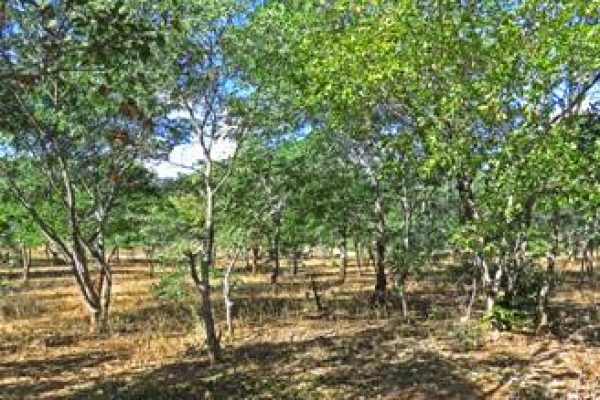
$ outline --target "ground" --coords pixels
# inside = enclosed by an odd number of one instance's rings
[[[313,259],[295,278],[286,270],[276,291],[270,286],[268,272],[254,276],[239,269],[233,294],[237,305],[234,336],[223,334],[224,362],[214,366],[209,365],[202,347],[202,328],[189,301],[157,300],[150,288],[165,272],[159,268],[152,277],[145,262],[123,261],[116,269],[110,333],[90,334],[75,284],[66,267],[43,266],[39,259],[27,286],[22,286],[8,268],[0,267],[4,287],[0,303],[0,399],[406,399],[555,399],[600,399],[600,337],[597,325],[591,324],[588,303],[594,293],[588,287],[578,289],[573,276],[554,303],[565,332],[535,333],[528,331],[501,332],[499,336],[479,331],[477,323],[460,324],[459,296],[453,285],[443,285],[440,275],[446,268],[435,270],[408,286],[410,317],[404,320],[396,309],[385,311],[369,307],[369,293],[373,280],[373,269],[350,267],[347,280],[342,285],[336,267]],[[317,287],[327,312],[316,312],[307,273],[317,275]],[[217,281],[215,285],[215,311],[222,331],[223,309]]]

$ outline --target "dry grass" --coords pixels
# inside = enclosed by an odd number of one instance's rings
[[[455,324],[458,319],[456,293],[453,288],[439,285],[438,271],[420,284],[411,283],[409,287],[410,318],[404,321],[394,309],[386,313],[369,307],[369,294],[373,279],[373,270],[364,271],[359,277],[355,268],[349,268],[347,282],[340,284],[337,270],[316,261],[309,264],[297,278],[285,273],[275,292],[269,283],[269,274],[237,274],[239,284],[233,292],[237,305],[236,331],[233,338],[223,338],[225,361],[217,366],[209,366],[202,350],[201,326],[194,314],[195,300],[169,301],[155,299],[149,288],[159,277],[151,277],[143,263],[118,266],[116,272],[110,334],[96,335],[88,332],[83,309],[73,281],[65,267],[33,267],[31,282],[25,288],[13,281],[0,299],[0,399],[162,399],[247,398],[348,399],[515,398],[600,398],[600,338],[587,331],[574,340],[569,333],[590,323],[586,307],[596,293],[588,285],[580,289],[570,275],[566,276],[566,289],[559,294],[556,308],[570,330],[563,336],[503,333],[496,342],[481,336],[475,350],[465,351],[456,343]],[[307,269],[316,274],[318,288],[328,313],[317,313],[305,273]],[[217,319],[222,320],[223,312],[220,292],[216,286],[214,300]]]

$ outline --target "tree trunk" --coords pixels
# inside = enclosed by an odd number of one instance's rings
[[[46,243],[44,247],[44,251],[47,263],[51,266],[55,266],[54,265],[52,257],[50,250],[49,245]]]
[[[477,276],[478,275],[474,274],[472,280],[471,289],[471,293],[469,297],[469,300],[464,318],[465,321],[469,321],[473,306],[475,302],[477,291]]]
[[[397,274],[395,281],[395,285],[401,302],[402,315],[404,319],[408,317],[408,310],[405,292],[406,281],[409,275],[404,271],[402,271]]]
[[[27,283],[29,279],[29,276],[31,264],[31,249],[24,245],[22,245],[21,248],[22,271],[22,279],[24,283]]]
[[[374,269],[376,264],[374,252],[372,246],[368,245],[370,246],[367,246],[368,259],[366,263],[367,266],[373,266]]]
[[[223,280],[223,296],[225,308],[226,316],[227,329],[229,338],[233,338],[234,331],[232,319],[232,311],[234,303],[230,297],[230,289],[229,278],[237,260],[239,254],[239,250],[236,250],[236,252],[229,264],[225,272]]]
[[[258,270],[259,246],[254,245],[251,250],[252,252],[252,274],[255,275],[257,274]]]
[[[385,245],[382,239],[378,239],[375,246],[376,254],[375,266],[376,270],[376,278],[375,289],[373,298],[373,302],[383,306],[386,302],[387,290],[387,286],[385,268]]]
[[[357,276],[360,277],[361,275],[362,264],[361,259],[361,249],[360,244],[355,238],[354,242],[356,258],[357,266]]]
[[[340,245],[341,276],[340,279],[341,279],[341,283],[344,283],[346,279],[347,269],[348,263],[347,240],[345,232],[342,235]]]
[[[99,332],[103,330],[103,323],[106,319],[103,313],[99,294],[95,286],[90,277],[88,266],[84,251],[76,246],[71,257],[71,261],[72,269],[85,305],[90,315],[90,330],[93,332]]]
[[[387,282],[385,270],[386,235],[384,211],[379,192],[379,186],[378,183],[375,189],[377,194],[374,206],[374,213],[377,219],[375,247],[375,259],[376,279],[373,300],[373,304],[385,305],[387,298]]]
[[[155,267],[154,258],[155,250],[153,248],[146,250],[146,259],[148,264],[149,272],[150,277],[154,277],[155,273]]]
[[[540,330],[548,325],[548,317],[547,312],[549,301],[549,295],[551,291],[556,262],[556,255],[554,251],[550,251],[547,256],[547,270],[544,276],[543,284],[538,294],[537,305],[537,330]]]
[[[292,250],[292,270],[293,276],[297,276],[298,271],[298,267],[300,255],[301,254],[299,248],[295,247]]]
[[[503,270],[502,266],[499,265],[497,268],[493,278],[491,276],[488,265],[484,260],[480,258],[479,262],[481,263],[485,293],[486,295],[486,313],[491,313],[493,310],[497,296],[498,295],[502,278]]]
[[[274,290],[277,282],[280,270],[280,259],[279,255],[280,245],[280,236],[279,227],[278,223],[275,230],[274,237],[272,246],[272,252],[274,259],[274,267],[271,276],[271,283],[274,287]]]
[[[316,307],[316,311],[318,312],[322,312],[324,310],[318,290],[316,282],[314,278],[314,274],[312,272],[310,275],[310,287],[313,294],[314,299]]]
[[[215,363],[219,361],[221,357],[221,347],[216,333],[211,301],[210,270],[213,267],[214,241],[213,202],[213,194],[212,189],[208,183],[205,188],[206,196],[204,250],[200,268],[200,277],[198,277],[195,262],[195,255],[190,256],[190,268],[193,279],[200,293],[201,299],[201,315],[204,323],[206,342],[208,350],[210,362]]]

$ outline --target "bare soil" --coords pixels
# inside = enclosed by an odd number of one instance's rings
[[[202,344],[202,326],[195,314],[196,300],[157,300],[150,288],[167,270],[158,268],[152,277],[145,262],[132,262],[116,266],[110,333],[90,334],[78,292],[67,267],[50,267],[37,260],[27,286],[18,284],[18,271],[0,267],[0,281],[6,283],[0,297],[0,399],[411,399],[600,399],[600,326],[591,312],[595,294],[590,285],[579,286],[575,267],[563,268],[565,284],[552,303],[557,322],[551,331],[538,334],[525,329],[497,334],[478,330],[478,323],[459,324],[462,295],[443,276],[447,267],[435,269],[418,283],[411,282],[408,287],[409,319],[402,319],[398,308],[373,309],[368,302],[374,279],[372,268],[359,272],[351,265],[345,283],[340,282],[338,269],[329,262],[310,261],[295,278],[286,268],[276,290],[271,286],[268,271],[254,276],[240,267],[235,274],[233,296],[237,306],[234,337],[222,337],[225,361],[215,367],[208,364]],[[308,274],[317,276],[317,288],[327,310],[316,311]],[[220,329],[224,331],[222,302],[218,279],[215,283],[215,311]]]

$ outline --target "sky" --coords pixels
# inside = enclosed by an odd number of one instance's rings
[[[198,162],[204,159],[202,149],[198,140],[193,142],[176,146],[170,154],[168,160],[156,161],[146,161],[146,167],[157,174],[161,178],[176,178],[178,175],[191,173]],[[226,139],[214,142],[211,153],[211,157],[215,160],[223,160],[229,158],[233,155],[235,148],[235,143],[233,140]]]

